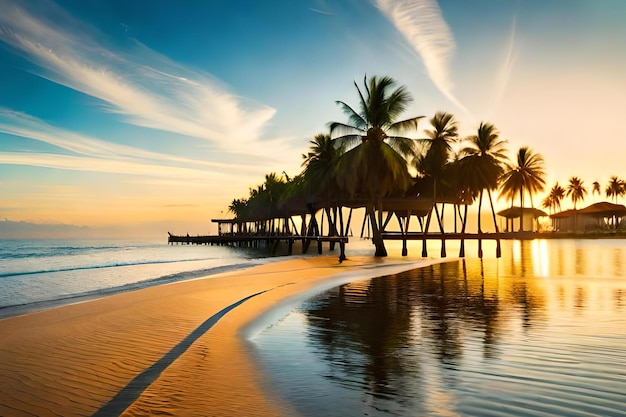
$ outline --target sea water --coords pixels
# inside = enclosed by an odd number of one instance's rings
[[[536,240],[502,242],[503,258],[495,259],[491,244],[484,260],[475,259],[475,244],[469,245],[467,258],[394,275],[353,282],[323,293],[304,302],[251,340],[252,350],[265,374],[267,391],[289,403],[304,416],[626,416],[626,240]],[[432,244],[431,252],[437,253],[439,248]],[[390,253],[399,250],[391,246]]]
[[[245,267],[268,261],[266,251],[262,251],[224,246],[169,245],[164,241],[118,240],[39,239],[29,240],[0,240],[0,318],[30,311],[43,309],[130,290],[210,275],[227,270]]]

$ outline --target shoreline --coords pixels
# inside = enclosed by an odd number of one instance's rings
[[[2,356],[0,378],[0,415],[93,415],[117,407],[116,415],[144,415],[150,411],[184,415],[252,415],[267,416],[294,415],[288,404],[281,403],[268,389],[250,351],[250,338],[289,311],[299,302],[342,283],[387,275],[455,259],[422,259],[417,261],[393,257],[382,259],[366,256],[352,257],[340,264],[335,256],[293,258],[188,281],[165,284],[23,315],[0,319],[0,352]],[[150,378],[132,384],[133,380],[150,370]],[[121,404],[119,398],[126,398],[127,404]]]

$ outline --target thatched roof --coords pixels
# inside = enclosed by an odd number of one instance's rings
[[[550,215],[550,218],[556,219],[563,218],[567,218],[572,217],[580,210],[569,209],[568,210],[562,211],[558,213],[553,213],[555,214]]]
[[[595,217],[599,217],[620,216],[626,215],[626,206],[619,204],[615,204],[608,202],[600,202],[591,205],[579,211],[579,214],[586,214],[591,215]]]
[[[532,215],[534,219],[539,217],[548,216],[548,214],[542,210],[530,207],[528,208],[523,208],[514,206],[510,208],[503,210],[497,213],[499,216],[507,218],[517,218],[521,217],[523,211],[524,216]]]
[[[552,215],[549,217],[558,219],[561,218],[568,218],[574,216],[577,211],[579,215],[588,215],[594,217],[603,217],[622,216],[626,215],[626,206],[619,204],[615,204],[608,202],[600,202],[591,205],[579,210],[569,209]]]

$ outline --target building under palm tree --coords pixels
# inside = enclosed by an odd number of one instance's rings
[[[626,225],[626,206],[607,202],[599,202],[586,207],[582,209],[572,209],[559,212],[550,216],[554,222],[556,231],[565,232],[597,231],[623,229]]]

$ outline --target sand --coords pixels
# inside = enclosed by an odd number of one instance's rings
[[[249,338],[286,312],[298,301],[344,282],[400,272],[439,261],[354,257],[340,264],[335,257],[294,258],[195,280],[148,288],[48,310],[0,320],[0,416],[107,416],[111,415],[242,416],[289,416],[297,414],[274,395],[251,358]]]

